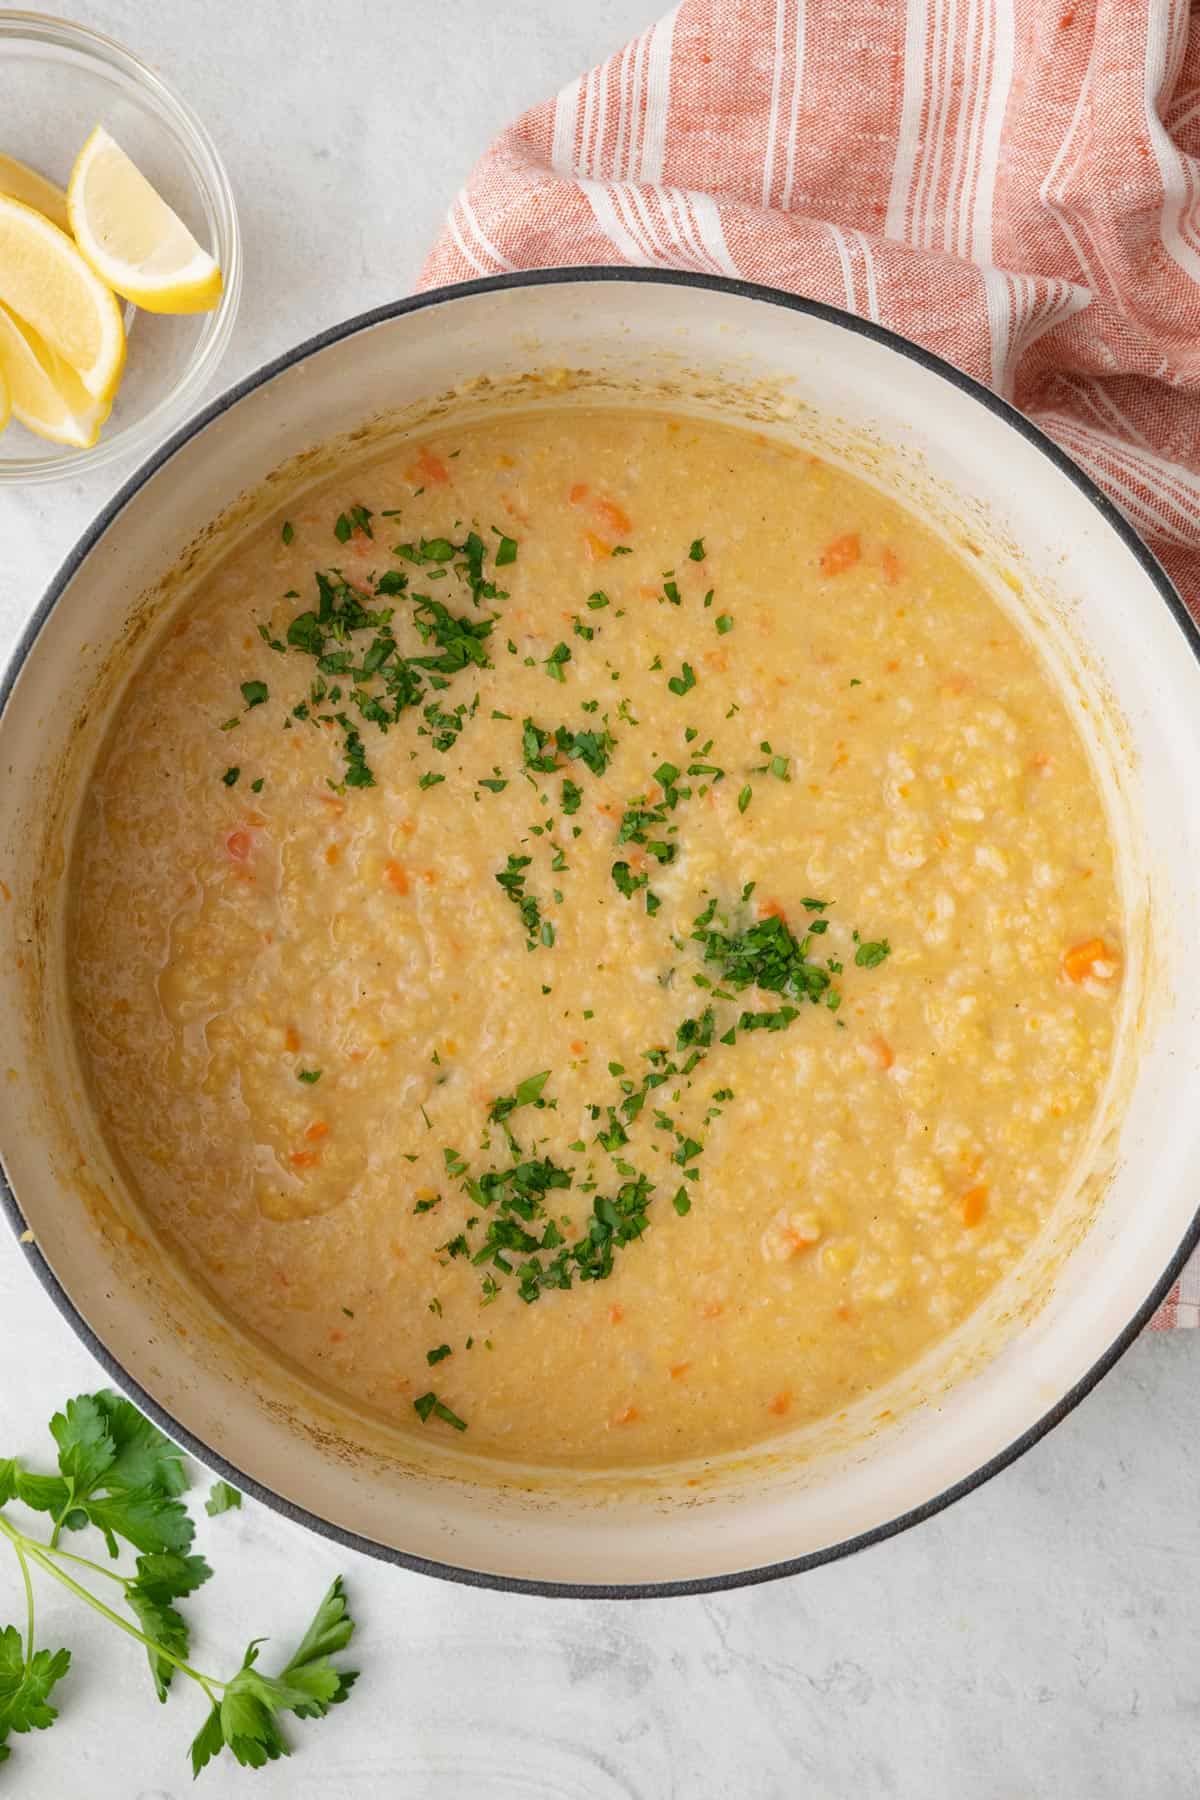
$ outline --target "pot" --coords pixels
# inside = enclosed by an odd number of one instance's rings
[[[0,858],[9,951],[0,961],[0,1129],[5,1207],[38,1279],[117,1384],[203,1463],[278,1510],[354,1547],[435,1574],[542,1593],[637,1594],[704,1590],[803,1570],[912,1525],[1006,1466],[1076,1404],[1146,1324],[1200,1234],[1200,1109],[1193,1105],[1200,1045],[1200,639],[1175,591],[1126,523],[1080,471],[1008,405],[931,355],[859,319],[764,288],[663,270],[538,271],[435,292],[363,316],[310,341],[232,390],[166,444],[120,492],[69,558],[23,634],[0,690]],[[328,466],[331,439],[356,452],[433,416],[629,393],[807,443],[905,500],[963,548],[1054,669],[1092,752],[1111,815],[1128,918],[1127,976],[1115,1066],[1086,1158],[1039,1239],[978,1312],[912,1369],[850,1410],[753,1455],[630,1475],[486,1468],[458,1449],[425,1448],[316,1389],[232,1330],[154,1241],[96,1127],[70,1029],[62,959],[71,840],[79,795],[120,695],[170,603],[241,525]]]

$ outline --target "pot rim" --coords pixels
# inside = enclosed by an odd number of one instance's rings
[[[1024,438],[1079,490],[1134,558],[1171,613],[1195,659],[1200,663],[1200,630],[1166,571],[1108,497],[1050,438],[1008,402],[942,358],[885,327],[829,305],[762,284],[664,268],[583,265],[519,271],[436,288],[370,309],[325,329],[264,364],[218,396],[164,441],[121,486],[67,555],[21,633],[0,678],[0,724],[19,675],[53,609],[96,545],[145,483],[215,419],[296,364],[333,345],[399,317],[460,298],[523,287],[565,286],[583,282],[657,283],[718,292],[807,314],[888,348],[965,393]],[[1200,1206],[1157,1283],[1124,1328],[1061,1399],[971,1474],[887,1522],[813,1552],[745,1570],[663,1582],[569,1583],[497,1574],[418,1556],[335,1524],[280,1495],[212,1450],[149,1394],[97,1336],[57,1278],[35,1240],[20,1242],[28,1227],[9,1179],[0,1147],[0,1206],[40,1284],[77,1336],[113,1380],[163,1431],[206,1467],[289,1520],[347,1548],[406,1569],[472,1587],[550,1598],[631,1599],[700,1595],[750,1586],[806,1572],[880,1543],[932,1517],[1010,1466],[1072,1411],[1120,1359],[1163,1301],[1200,1239]]]

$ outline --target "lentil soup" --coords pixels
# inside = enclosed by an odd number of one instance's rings
[[[325,1386],[388,1421],[516,1463],[645,1465],[743,1448],[834,1412],[886,1381],[967,1316],[1038,1234],[1083,1152],[1112,1056],[1123,926],[1106,814],[1086,751],[1040,658],[964,557],[898,505],[825,461],[728,426],[631,411],[563,407],[445,431],[339,475],[239,542],[176,614],[130,684],[86,795],[74,858],[70,971],[77,1035],[105,1133],[160,1237],[244,1329]]]

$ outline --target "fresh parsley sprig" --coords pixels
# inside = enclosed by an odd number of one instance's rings
[[[128,1401],[108,1390],[71,1399],[49,1424],[58,1449],[58,1475],[33,1472],[16,1459],[0,1459],[0,1535],[12,1546],[22,1576],[26,1605],[26,1632],[11,1624],[0,1631],[0,1764],[10,1756],[9,1736],[50,1727],[59,1715],[49,1696],[71,1668],[70,1651],[36,1648],[33,1569],[48,1574],[145,1649],[156,1694],[164,1703],[177,1671],[199,1685],[211,1703],[208,1717],[190,1748],[194,1775],[226,1747],[243,1766],[258,1767],[289,1753],[278,1720],[287,1711],[299,1718],[322,1717],[347,1695],[357,1675],[338,1668],[330,1658],[348,1643],[354,1629],[338,1576],[297,1649],[276,1677],[256,1668],[260,1638],[252,1641],[235,1676],[223,1681],[191,1666],[189,1624],[175,1603],[193,1594],[213,1573],[205,1558],[192,1552],[194,1524],[180,1496],[189,1486],[181,1452]],[[137,1552],[133,1573],[124,1572],[62,1547],[61,1536],[91,1527],[99,1530],[114,1561],[124,1543]],[[48,1539],[29,1535],[7,1510],[14,1501],[53,1520]],[[124,1616],[84,1583],[83,1572],[107,1581],[133,1617]],[[218,1481],[207,1506],[213,1516],[241,1503],[237,1491]]]

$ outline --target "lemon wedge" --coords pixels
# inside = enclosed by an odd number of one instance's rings
[[[39,173],[16,159],[0,153],[0,194],[16,199],[42,213],[64,232],[69,231],[66,193]]]
[[[85,449],[93,446],[110,409],[108,402],[98,402],[88,395],[75,371],[0,303],[0,380],[15,418],[38,435],[54,442]]]
[[[11,413],[11,395],[1,367],[0,369],[0,433],[7,427]]]
[[[96,276],[69,237],[40,213],[20,201],[0,195],[0,300],[35,330],[39,337],[74,369],[91,399],[109,403],[120,379],[125,359],[125,338],[120,310],[111,289]]]
[[[97,126],[83,147],[72,170],[67,196],[68,214],[77,245],[93,270],[108,286],[144,310],[159,313],[192,313],[210,310],[218,303],[224,282],[218,265],[104,128]]]

